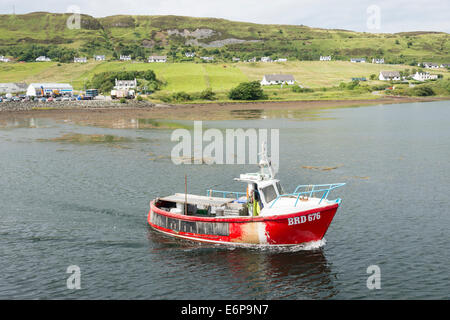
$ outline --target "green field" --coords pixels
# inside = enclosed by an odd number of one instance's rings
[[[225,98],[225,93],[243,81],[261,80],[264,74],[273,74],[278,73],[293,74],[300,85],[312,88],[325,88],[336,87],[342,82],[350,82],[352,77],[365,77],[369,79],[371,74],[378,75],[380,70],[410,70],[414,67],[403,65],[380,65],[368,63],[356,63],[336,61],[327,62],[313,61],[297,61],[299,62],[276,63],[239,63],[235,64],[227,63],[206,64],[186,63],[163,63],[111,62],[91,62],[84,64],[60,64],[55,62],[37,63],[0,63],[0,82],[23,82],[27,83],[38,82],[62,82],[72,84],[76,90],[84,90],[85,83],[91,79],[94,74],[108,71],[153,70],[158,78],[166,83],[160,93],[163,94],[183,91],[189,93],[202,92],[205,88],[210,88]],[[296,95],[285,90],[279,93],[285,99],[295,99]],[[442,69],[431,72],[443,74],[444,78],[449,78],[449,71]],[[328,97],[330,93],[315,92],[311,97]],[[376,80],[367,82],[373,84],[382,83]],[[267,88],[268,91],[279,90],[279,88]]]

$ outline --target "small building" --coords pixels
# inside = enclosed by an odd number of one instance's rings
[[[416,74],[414,74],[412,78],[415,80],[419,81],[434,80],[435,80],[439,77],[436,75],[432,75],[428,72],[416,72]]]
[[[122,61],[131,61],[131,55],[120,55],[119,60]]]
[[[10,62],[10,59],[6,57],[2,56],[0,56],[0,62],[6,62],[4,63]]]
[[[232,59],[233,62],[240,62],[240,58],[234,57]]]
[[[439,67],[444,68],[450,68],[450,64],[441,64],[441,66]]]
[[[124,90],[135,89],[137,86],[137,82],[136,78],[133,80],[121,80],[115,79],[115,84],[114,89],[119,90]]]
[[[354,77],[353,76],[352,81],[367,81],[366,77]]]
[[[33,96],[38,97],[42,96],[61,95],[73,95],[73,88],[70,84],[64,83],[33,83],[28,86],[26,93],[27,96]]]
[[[151,63],[157,62],[160,63],[166,63],[167,61],[167,56],[151,56],[148,58],[148,62]]]
[[[331,61],[331,56],[320,56],[320,61]]]
[[[422,65],[424,68],[431,69],[438,69],[439,67],[439,65],[431,62],[423,62]]]
[[[74,63],[87,63],[87,57],[74,57]]]
[[[263,62],[272,62],[274,61],[270,58],[272,57],[262,57],[260,61]]]
[[[399,72],[400,71],[380,71],[379,78],[379,80],[386,81],[399,81],[401,80],[401,76]]]
[[[293,75],[283,74],[274,74],[270,75],[265,75],[260,83],[264,86],[269,85],[273,85],[286,84],[291,85],[295,84],[295,79]]]
[[[287,58],[280,58],[274,61],[275,62],[287,62]]]
[[[106,60],[105,55],[94,55],[94,60],[97,61],[104,61]]]
[[[252,58],[246,61],[252,63],[253,63],[257,62],[257,58],[255,57]]]
[[[214,59],[214,57],[200,57],[202,60],[207,61],[213,61]]]
[[[351,58],[350,62],[357,63],[365,63],[366,61],[366,59],[364,58]]]
[[[385,63],[384,58],[378,58],[380,59],[376,58],[373,58],[372,61],[372,63],[379,64],[383,64]]]
[[[41,56],[35,59],[37,60],[34,61],[39,62],[50,62],[51,60],[51,59],[45,56]]]
[[[196,52],[187,52],[186,51],[185,56],[189,58],[194,58],[196,54],[194,53]]]
[[[25,83],[0,83],[0,94],[5,94],[9,93],[13,94],[17,93],[26,92],[28,85]]]

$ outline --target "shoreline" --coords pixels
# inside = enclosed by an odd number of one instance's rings
[[[94,101],[94,103],[74,102],[60,106],[53,104],[32,103],[33,107],[4,109],[0,103],[0,121],[18,117],[23,118],[45,118],[52,117],[58,119],[74,118],[74,120],[86,118],[87,121],[102,118],[106,121],[121,118],[125,119],[132,118],[178,120],[231,120],[248,119],[252,117],[251,112],[270,112],[275,114],[281,112],[312,112],[332,108],[365,106],[383,104],[393,104],[450,100],[450,97],[399,97],[390,96],[382,98],[370,99],[342,100],[311,100],[289,101],[262,101],[228,102],[195,103],[185,104],[156,104],[149,102],[141,102],[133,101],[126,104],[112,103],[106,103],[102,101]],[[8,103],[19,107],[23,107],[21,102]]]

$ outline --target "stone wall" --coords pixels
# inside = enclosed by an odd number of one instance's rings
[[[62,101],[44,102],[32,101],[10,102],[0,102],[0,111],[24,111],[44,109],[84,109],[107,108],[146,108],[156,106],[152,103],[145,101],[127,100],[127,103],[121,103],[117,101],[84,100],[86,101]]]

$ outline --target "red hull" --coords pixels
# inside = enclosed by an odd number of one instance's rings
[[[148,217],[148,223],[155,229],[170,235],[197,241],[231,244],[276,245],[296,245],[322,239],[334,217],[339,205],[338,203],[316,209],[278,216],[252,217],[237,217],[229,218],[189,216],[163,211],[152,202]]]

